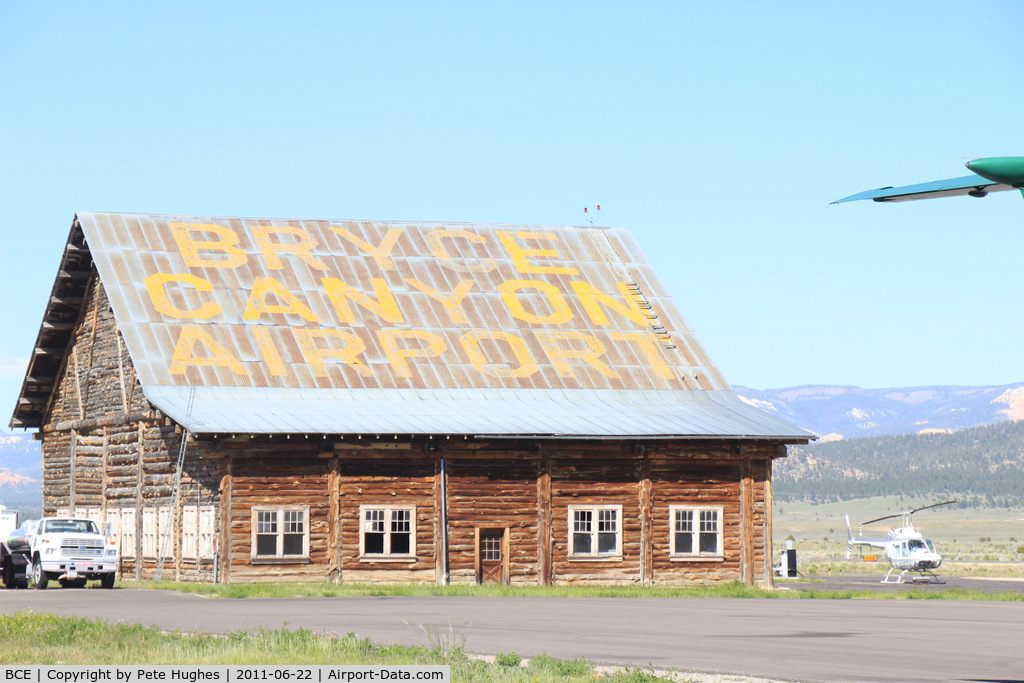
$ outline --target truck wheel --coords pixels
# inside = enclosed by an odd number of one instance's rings
[[[35,587],[41,591],[47,587],[49,580],[48,574],[42,570],[41,561],[37,560],[33,565],[33,578],[35,582]]]
[[[116,576],[115,577],[115,573],[112,572],[108,574],[104,574],[101,578],[101,584],[102,588],[107,589],[113,588]]]

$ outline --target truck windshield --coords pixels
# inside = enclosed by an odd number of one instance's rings
[[[95,523],[89,520],[69,519],[56,519],[47,521],[44,528],[40,533],[99,533]]]

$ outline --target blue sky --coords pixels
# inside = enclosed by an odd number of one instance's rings
[[[802,384],[847,384],[865,387],[1003,384],[1024,381],[1024,202],[1018,193],[884,205],[866,202],[829,207],[830,201],[868,188],[968,175],[962,164],[971,157],[1024,154],[1016,128],[1024,103],[1024,3],[1016,2],[396,2],[39,2],[0,0],[0,285],[4,294],[0,340],[0,407],[13,408],[72,218],[77,210],[245,216],[584,224],[583,207],[602,204],[599,224],[631,229],[728,381],[761,389]]]

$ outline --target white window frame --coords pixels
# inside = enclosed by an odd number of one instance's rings
[[[181,557],[184,559],[197,559],[198,551],[198,506],[194,505],[183,505],[181,511]]]
[[[251,560],[255,563],[286,563],[309,562],[310,522],[309,505],[285,505],[283,506],[253,506],[251,510]],[[258,537],[260,529],[260,512],[272,517],[272,521],[276,538],[276,548],[274,553],[258,554]],[[288,532],[291,526],[297,523],[301,524],[302,546],[300,554],[284,554],[284,537]]]
[[[567,528],[568,537],[567,542],[568,556],[570,560],[607,561],[621,560],[623,556],[622,546],[623,508],[622,504],[598,505],[579,505],[568,505]],[[576,533],[588,533],[591,538],[589,552],[576,552],[575,547]],[[609,533],[615,533],[615,545],[612,551],[600,551],[600,536]],[[615,530],[608,530],[607,526],[610,521],[614,521]],[[609,520],[609,512],[614,513]],[[590,513],[588,521],[585,513]],[[585,523],[587,528],[582,528]]]
[[[120,549],[121,539],[121,512],[120,508],[108,508],[105,512],[105,517],[103,521],[100,525],[101,530],[104,530],[107,525],[109,525],[109,532],[108,541],[114,542]]]
[[[142,512],[142,532],[143,536],[142,557],[156,559],[163,549],[161,547],[164,541],[164,534],[170,521],[170,508],[166,506],[159,507],[143,507]],[[167,547],[166,552],[168,558],[173,555],[172,547]]]
[[[86,507],[76,507],[69,516],[79,518],[89,519],[95,522],[98,528],[102,530],[103,526],[101,512],[99,507]]]
[[[214,505],[199,505],[199,514],[198,551],[199,558],[213,558],[215,554],[216,518],[216,509]]]
[[[669,508],[669,527],[670,551],[672,559],[698,560],[724,560],[724,508],[719,506],[672,505]],[[681,552],[677,550],[676,533],[686,533],[691,535],[691,552]],[[716,548],[714,552],[701,550],[701,540],[703,535],[714,534],[716,541]],[[684,512],[692,513],[688,530],[679,527],[683,520],[677,518]],[[709,526],[713,521],[715,527],[712,531]]]
[[[129,507],[121,508],[120,515],[120,532],[119,536],[120,550],[120,557],[125,558],[134,558],[136,555],[136,512],[135,508]]]
[[[182,558],[193,559],[205,559],[214,557],[215,509],[214,505],[183,505],[182,510]]]
[[[361,561],[415,561],[417,557],[417,517],[415,505],[376,504],[364,504],[359,507],[359,556]],[[407,522],[409,526],[408,530],[400,533],[409,533],[409,549],[407,553],[392,552],[391,534],[395,532],[391,526],[396,522]],[[366,549],[366,533],[384,533],[383,553],[369,553]],[[407,512],[408,520],[395,519],[395,512]],[[380,513],[380,519],[372,520],[366,519],[369,512]],[[377,524],[381,525],[379,530],[374,528]]]

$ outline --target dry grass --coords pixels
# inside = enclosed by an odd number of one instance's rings
[[[942,572],[950,575],[1024,577],[1024,508],[960,508],[950,506],[921,512],[914,516],[915,527],[935,542],[944,559]],[[938,499],[902,499],[887,497],[815,505],[811,503],[777,503],[773,519],[775,558],[782,550],[788,537],[793,540],[803,568],[817,568],[822,571],[874,571],[886,565],[883,553],[878,564],[857,559],[861,553],[855,549],[853,561],[845,561],[847,536],[844,514],[849,514],[854,534],[862,521],[932,503]],[[864,527],[865,535],[884,536],[889,527],[900,524],[896,518]]]

